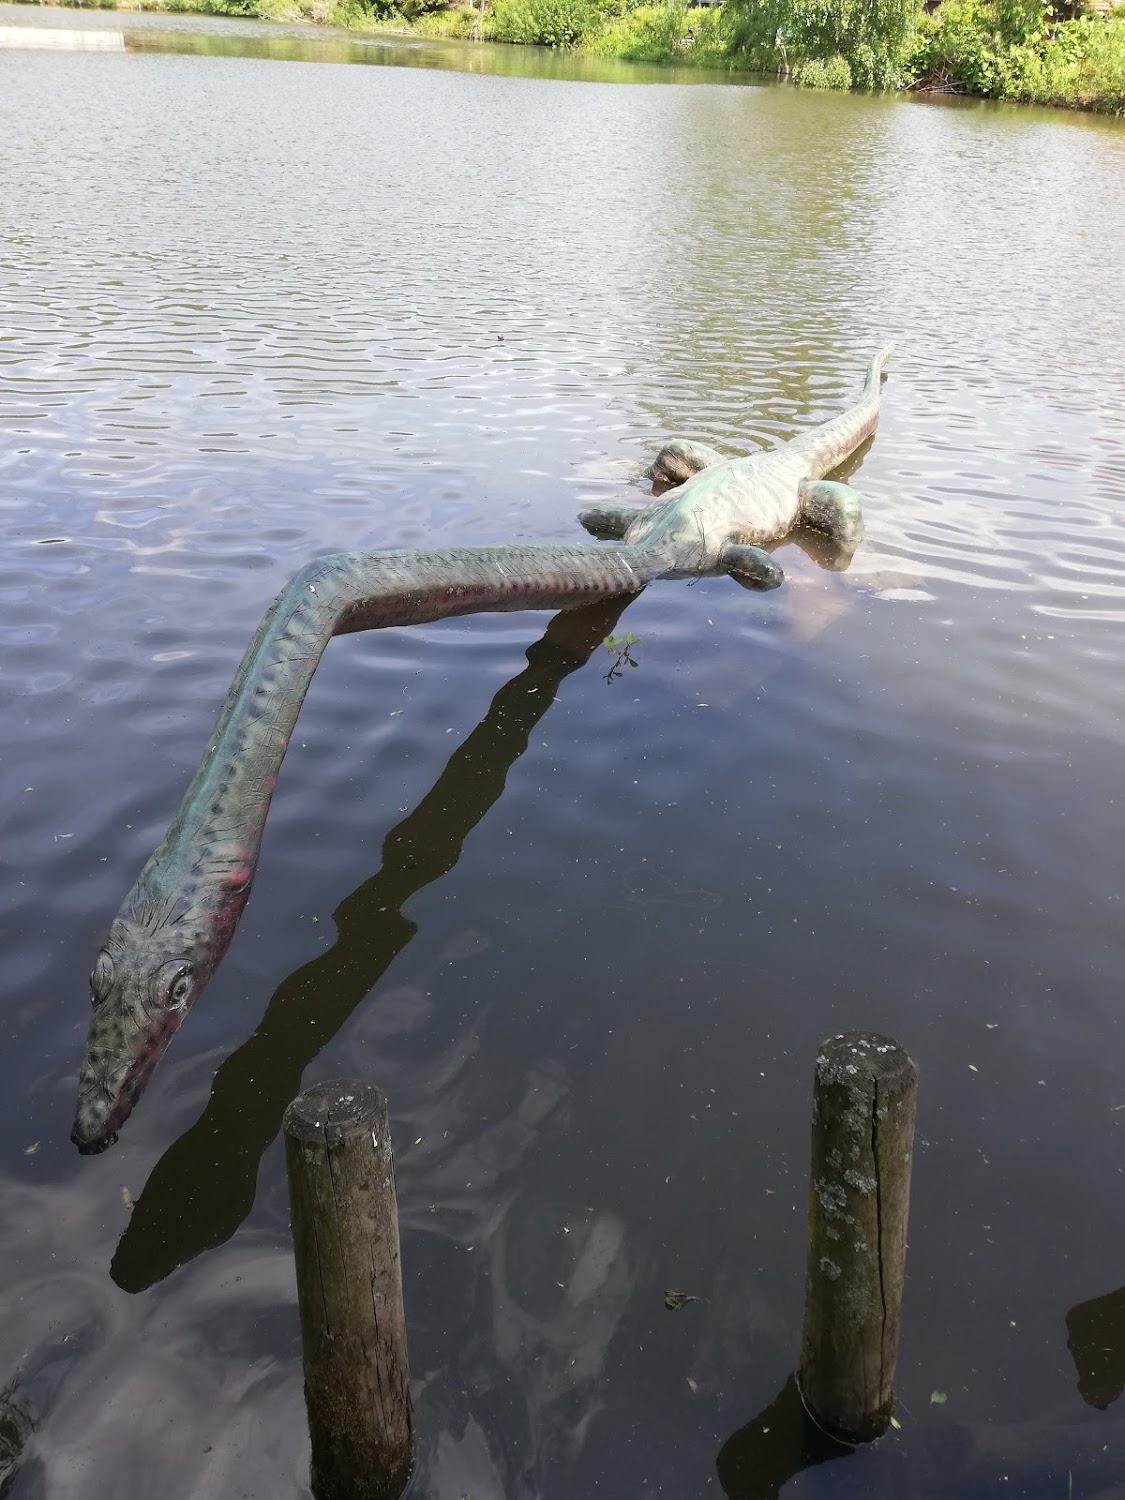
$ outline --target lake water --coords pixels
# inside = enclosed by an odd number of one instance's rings
[[[516,50],[352,38],[241,23],[0,8],[0,25],[126,28],[126,51],[0,51],[0,456],[4,947],[0,1116],[0,1386],[35,1417],[11,1500],[219,1500],[306,1495],[307,1441],[279,1117],[303,1079],[370,1077],[391,1097],[419,1442],[416,1500],[697,1497],[1125,1496],[1125,806],[1125,311],[1125,127],[1112,121],[965,103],[823,95],[597,65]],[[756,596],[723,579],[655,585],[624,611],[486,616],[335,641],[317,674],[285,764],[250,904],[232,950],[110,1153],[80,1160],[67,1139],[88,1015],[86,977],[107,923],[173,813],[250,632],[285,577],[314,554],[342,548],[581,539],[574,513],[590,501],[643,496],[640,468],[673,432],[742,452],[794,435],[850,399],[871,351],[895,339],[880,431],[853,480],[865,496],[868,540],[843,574],[785,546],[786,588]],[[922,1075],[896,1433],[837,1462],[801,1448],[790,1379],[800,1330],[811,1074],[818,1041],[850,1027],[889,1031],[915,1055]],[[638,665],[610,678],[604,636],[628,629]],[[701,1299],[668,1313],[670,1286]]]

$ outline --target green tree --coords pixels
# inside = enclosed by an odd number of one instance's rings
[[[725,8],[731,25],[732,49],[752,67],[773,72],[784,52],[799,82],[804,68],[819,86],[848,86],[847,80],[859,87],[894,88],[900,81],[903,58],[921,14],[920,0],[726,0]],[[824,68],[807,69],[812,62],[824,63]]]

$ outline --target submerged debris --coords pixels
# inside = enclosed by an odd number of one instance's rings
[[[700,1300],[699,1298],[675,1289],[667,1289],[664,1295],[664,1305],[668,1311],[678,1311],[688,1304]]]
[[[6,1496],[11,1492],[9,1487],[19,1465],[25,1444],[33,1428],[31,1417],[14,1396],[12,1386],[0,1392],[0,1497]]]

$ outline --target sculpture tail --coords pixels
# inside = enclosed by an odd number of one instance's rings
[[[863,394],[865,398],[872,396],[878,397],[880,389],[882,371],[894,352],[894,344],[888,343],[874,356],[869,365]]]
[[[833,471],[871,436],[878,425],[882,371],[892,352],[892,345],[886,345],[869,363],[865,384],[859,401],[843,414],[789,444],[790,450],[808,459],[810,478],[821,478]]]

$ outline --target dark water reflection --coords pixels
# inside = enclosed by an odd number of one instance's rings
[[[1125,1494],[1123,1340],[1121,777],[1125,601],[1125,328],[1110,252],[1125,236],[1123,127],[1048,114],[723,86],[641,88],[412,68],[284,67],[264,59],[7,51],[0,55],[0,527],[4,972],[0,1251],[0,1392],[33,1422],[13,1497],[302,1495],[307,1459],[278,1115],[297,1082],[354,1072],[379,1079],[393,1102],[419,1428],[418,1496],[696,1495],[1109,1497]],[[250,629],[288,572],[333,547],[571,538],[582,504],[631,494],[643,462],[672,431],[740,450],[788,436],[847,399],[865,355],[888,336],[898,343],[880,434],[853,478],[867,497],[868,540],[845,572],[786,545],[787,589],[762,598],[720,580],[651,589],[620,618],[487,617],[334,642],[316,678],[279,786],[254,895],[229,958],[111,1154],[80,1162],[65,1140],[86,1020],[85,977],[105,924],[175,807]],[[808,1091],[816,1042],[846,1025],[890,1030],[918,1057],[923,1078],[900,1390],[902,1430],[873,1450],[816,1463],[787,1385],[799,1336]],[[633,630],[639,667],[608,683],[599,632]],[[4,11],[3,24],[120,25],[120,18]],[[669,1315],[666,1286],[702,1299]]]

